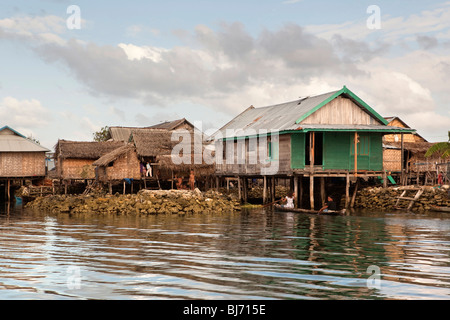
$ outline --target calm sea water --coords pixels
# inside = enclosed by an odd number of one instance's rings
[[[238,213],[230,213],[178,216],[114,216],[51,214],[32,211],[19,207],[7,209],[6,204],[0,211],[0,299],[429,299],[450,299],[450,214],[363,213],[355,212],[345,216],[320,216],[274,212],[269,209],[246,210]]]

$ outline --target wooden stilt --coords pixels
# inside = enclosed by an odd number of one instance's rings
[[[275,190],[276,192],[276,184],[275,177],[272,177],[271,192],[271,201],[274,202],[275,200],[276,194]]]
[[[113,195],[112,194],[112,183],[113,182],[109,181],[109,194]]]
[[[299,176],[299,189],[298,206],[299,208],[303,208],[303,195],[304,191],[303,182],[303,174],[300,178]]]
[[[242,197],[241,186],[241,179],[238,175],[238,195],[239,201],[242,201]]]
[[[218,176],[217,175],[215,181],[216,179],[216,190],[218,193],[219,189],[219,185],[220,181]]]
[[[7,198],[9,202],[11,200],[10,187],[10,179],[7,179]]]
[[[314,208],[314,175],[312,174],[310,174],[310,206],[311,210],[314,210],[315,206]]]
[[[267,202],[267,177],[265,176],[263,176],[263,204],[266,204]]]
[[[299,195],[298,176],[294,176],[293,182],[294,186],[295,203],[295,205],[298,209],[299,205]]]
[[[244,203],[247,203],[248,201],[248,181],[247,177],[244,177],[243,180],[243,191]]]
[[[355,185],[355,187],[352,197],[350,207],[353,208],[354,208],[355,201],[357,192],[359,185],[359,180],[358,177]]]
[[[345,203],[345,207],[348,208],[350,199],[349,198],[349,191],[350,179],[349,172],[347,172],[346,179],[346,190],[345,188],[346,194]]]
[[[321,204],[324,204],[326,202],[325,185],[325,179],[324,177],[320,177],[320,186],[321,190],[320,188],[321,200]]]
[[[125,196],[126,190],[126,183],[124,179],[123,184],[123,193]]]

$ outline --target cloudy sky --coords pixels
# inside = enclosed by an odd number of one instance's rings
[[[191,122],[202,121],[203,129],[220,127],[250,105],[257,107],[290,101],[302,96],[314,95],[340,89],[344,84],[383,116],[398,116],[430,141],[446,141],[450,123],[450,2],[405,0],[387,1],[322,1],[300,0],[156,1],[10,0],[1,0],[0,8],[0,126],[8,125],[28,136],[36,137],[46,148],[53,148],[58,138],[72,140],[92,140],[92,134],[104,126],[145,126],[185,117]],[[71,5],[76,5],[80,11],[72,10]]]

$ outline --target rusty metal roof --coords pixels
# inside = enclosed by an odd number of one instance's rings
[[[300,124],[301,120],[306,118],[322,106],[341,94],[345,94],[349,93],[355,97],[344,85],[343,89],[314,96],[302,98],[294,101],[258,108],[250,107],[237,116],[220,129],[209,138],[210,140],[215,139],[248,136],[259,133],[263,130],[281,132],[302,130],[303,131],[325,131],[329,130],[344,131],[366,131],[403,132],[408,133],[416,130],[410,129],[388,126],[384,125],[385,121],[372,109],[357,97],[355,99],[357,104],[381,123],[370,125],[314,124]]]

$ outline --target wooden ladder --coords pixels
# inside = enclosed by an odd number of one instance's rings
[[[408,206],[406,209],[409,211],[412,207],[415,201],[417,201],[420,197],[424,191],[424,189],[419,187],[420,188],[404,188],[402,193],[398,198],[397,196],[397,201],[395,207],[398,209],[405,209],[400,207],[399,208],[399,204],[400,200],[405,200],[410,201]],[[407,197],[406,194],[409,191],[417,191],[414,197]]]

